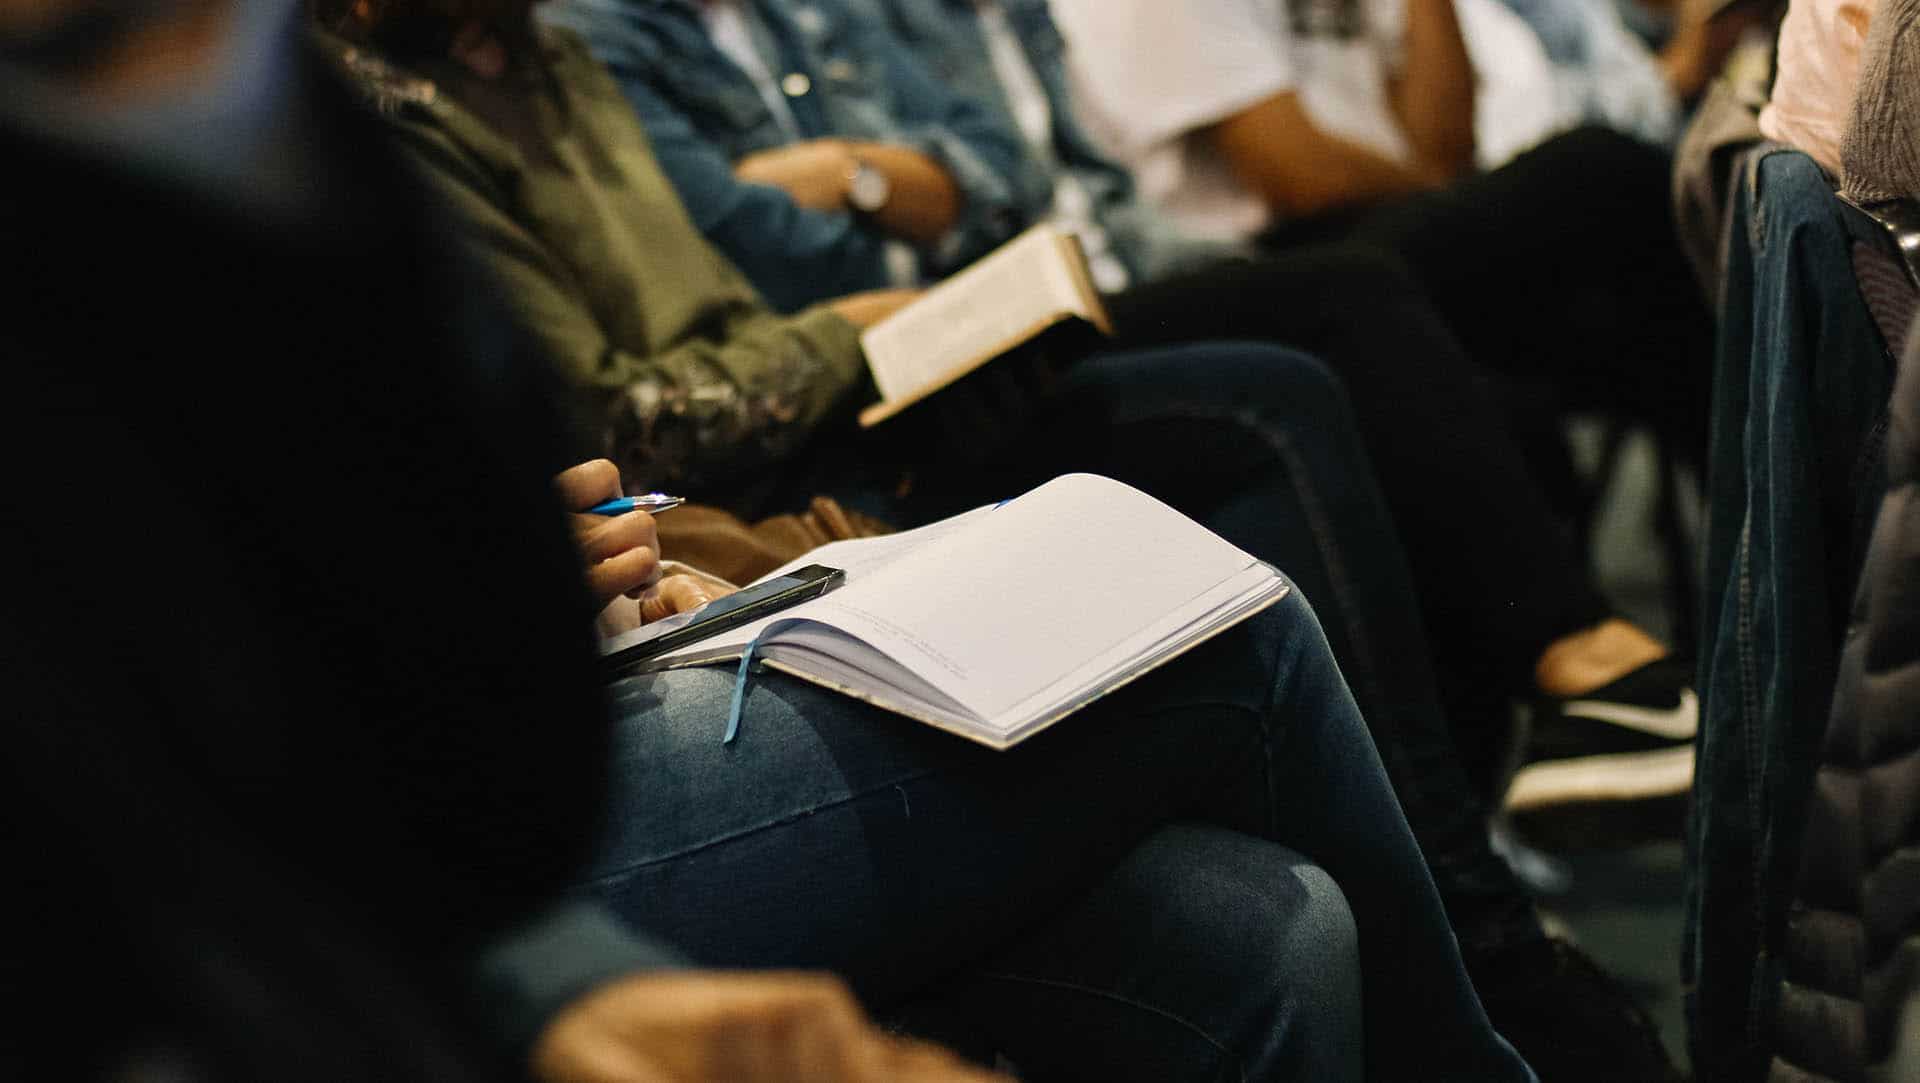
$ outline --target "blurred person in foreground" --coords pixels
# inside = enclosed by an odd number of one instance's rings
[[[634,592],[643,617],[698,604],[709,588],[660,575],[651,519],[563,520],[618,488],[610,463],[558,470],[574,454],[540,365],[522,366],[474,286],[449,278],[414,193],[273,13],[200,7],[69,12],[6,28],[5,80],[49,109],[0,121],[9,170],[0,229],[39,273],[7,299],[4,419],[9,548],[24,555],[0,629],[16,732],[0,774],[14,843],[17,1013],[0,1064],[23,1078],[695,1080],[986,1080],[937,1050],[879,1033],[835,982],[815,975],[702,973],[587,902],[555,898],[600,826],[644,834],[740,807],[757,779],[832,780],[770,739],[753,745],[753,763],[692,792],[640,787],[615,750],[637,741],[689,771],[712,754],[711,673],[657,675],[619,691],[620,728],[611,734],[587,631],[597,607]],[[1375,1043],[1420,1039],[1415,1059],[1367,1052],[1373,1078],[1430,1077],[1531,1079],[1477,1011],[1418,853],[1304,600],[1283,605],[1089,713],[1072,733],[1023,755],[992,756],[774,677],[759,684],[748,724],[904,762],[922,814],[894,847],[840,835],[830,853],[849,873],[834,913],[792,913],[788,886],[823,867],[804,845],[777,846],[703,892],[697,862],[634,916],[766,936],[787,922],[789,947],[828,954],[829,929],[855,938],[837,949],[913,986],[996,948],[1000,967],[1136,958],[1143,947],[1238,969],[1190,974],[1251,1078],[1360,1078],[1355,921],[1329,875],[1263,836],[1298,837],[1323,850],[1372,914],[1360,926],[1388,984],[1368,996],[1419,1004]],[[1162,1079],[1223,1052],[1208,1032],[1149,1033],[1143,1021],[1051,1025],[1034,1055],[1113,1079],[1103,1059],[1156,1050],[1161,1060],[1111,1066]],[[810,822],[878,829],[876,810],[851,802]],[[1192,893],[1217,874],[1254,895],[1230,907]],[[958,973],[954,993],[1006,977]],[[194,139],[155,138],[187,114]],[[1048,946],[1049,919],[1072,941]]]
[[[0,214],[11,257],[36,268],[6,296],[0,414],[10,502],[0,532],[14,569],[0,631],[0,680],[9,706],[0,816],[14,858],[2,910],[14,936],[2,974],[13,1015],[0,1038],[0,1076],[22,1079],[504,1080],[524,1075],[525,1039],[538,1031],[546,1079],[983,1079],[942,1054],[879,1034],[835,981],[814,975],[710,975],[553,891],[592,841],[609,743],[587,625],[594,608],[547,476],[567,447],[541,367],[514,364],[472,301],[432,260],[423,211],[341,89],[307,62],[287,4],[48,4],[0,11],[0,145],[9,164]],[[600,587],[640,588],[656,562],[645,552],[599,566]],[[700,599],[680,583],[657,591],[656,607]]]

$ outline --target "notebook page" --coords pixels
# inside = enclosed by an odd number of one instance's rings
[[[1094,660],[1078,672],[1063,675],[1059,680],[988,722],[986,729],[1012,739],[1110,692],[1286,596],[1287,582],[1266,565],[1254,564],[1137,635],[1109,656]]]
[[[1110,479],[1081,474],[1058,478],[861,581],[858,590],[844,589],[810,604],[810,614],[884,651],[980,717],[990,718],[1096,663],[1119,664],[1118,648],[1191,606],[1195,599],[1259,562],[1157,500]]]

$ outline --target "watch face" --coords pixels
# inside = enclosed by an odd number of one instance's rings
[[[848,201],[855,209],[865,213],[873,213],[884,207],[890,197],[891,187],[890,181],[884,173],[863,162],[856,167],[849,184]]]

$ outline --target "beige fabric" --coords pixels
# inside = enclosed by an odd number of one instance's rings
[[[1884,0],[1874,25],[1867,36],[1851,118],[1839,151],[1843,193],[1861,203],[1920,198],[1920,67],[1920,0]]]
[[[1769,138],[1798,148],[1813,157],[1832,176],[1840,173],[1840,144],[1859,78],[1862,50],[1878,0],[1792,0],[1780,29],[1776,78],[1770,102],[1760,117],[1760,130]]]
[[[1771,74],[1769,62],[1737,63],[1730,60],[1723,76],[1711,85],[1675,152],[1672,193],[1677,234],[1683,250],[1706,296],[1717,310],[1726,256],[1731,210],[1731,189],[1742,155],[1762,139],[1757,118],[1767,99],[1766,83]]]
[[[806,510],[798,514],[774,516],[751,525],[721,509],[689,504],[655,519],[663,554],[734,583],[747,583],[827,542],[892,533],[892,528],[878,519],[845,509],[830,497],[816,496]]]

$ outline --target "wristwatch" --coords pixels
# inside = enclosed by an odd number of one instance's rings
[[[885,207],[891,196],[891,181],[885,173],[862,159],[856,158],[854,165],[849,169],[846,202],[855,211],[865,214],[873,214]]]

